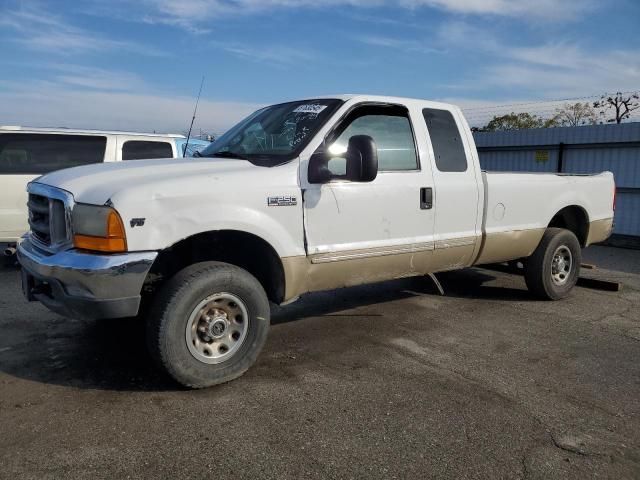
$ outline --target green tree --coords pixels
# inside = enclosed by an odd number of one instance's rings
[[[622,94],[622,92],[616,92],[615,96],[606,94],[593,104],[593,108],[600,110],[600,115],[607,118],[604,120],[608,123],[615,123],[619,124],[624,120],[630,117],[632,112],[640,108],[640,92]]]
[[[534,114],[526,113],[528,112],[518,113],[512,112],[508,114],[499,116],[494,116],[485,127],[482,128],[483,131],[492,131],[515,130],[522,129],[545,128],[555,127],[557,123],[555,118],[547,119],[546,120]]]
[[[597,123],[597,115],[596,113],[589,103],[578,103],[572,104],[565,104],[562,108],[556,109],[556,114],[554,119],[558,126],[570,126],[593,125]]]

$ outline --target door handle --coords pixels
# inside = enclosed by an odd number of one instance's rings
[[[433,189],[430,187],[424,187],[420,189],[420,208],[424,210],[432,209],[433,205]]]

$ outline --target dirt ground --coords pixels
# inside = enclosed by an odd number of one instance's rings
[[[67,320],[21,298],[16,268],[0,268],[0,478],[266,478],[289,479],[312,478],[540,478],[640,478],[640,251],[593,247],[585,251],[585,260],[599,266],[584,275],[624,282],[621,293],[577,288],[569,299],[559,302],[533,301],[519,276],[479,268],[440,275],[447,296],[439,296],[428,278],[409,279],[311,295],[290,306],[274,310],[270,338],[256,365],[242,378],[220,387],[191,392],[178,388],[153,369],[145,351],[144,324],[119,320],[88,322]]]

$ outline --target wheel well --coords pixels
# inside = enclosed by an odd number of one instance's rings
[[[581,246],[585,246],[587,241],[589,225],[588,216],[584,209],[578,206],[568,206],[559,211],[552,219],[548,226],[551,227],[563,228],[569,230],[575,234]]]
[[[184,268],[195,263],[206,261],[219,261],[235,265],[246,270],[257,278],[265,290],[270,301],[280,304],[283,300],[285,289],[284,269],[279,256],[270,244],[258,236],[240,231],[222,230],[201,233],[185,239],[160,252],[147,276],[144,291],[148,293],[154,291],[164,282]]]

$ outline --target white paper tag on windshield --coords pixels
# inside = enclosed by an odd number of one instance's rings
[[[302,105],[296,108],[293,112],[296,113],[307,113],[318,114],[322,112],[327,106],[326,105],[308,104],[306,105]]]

